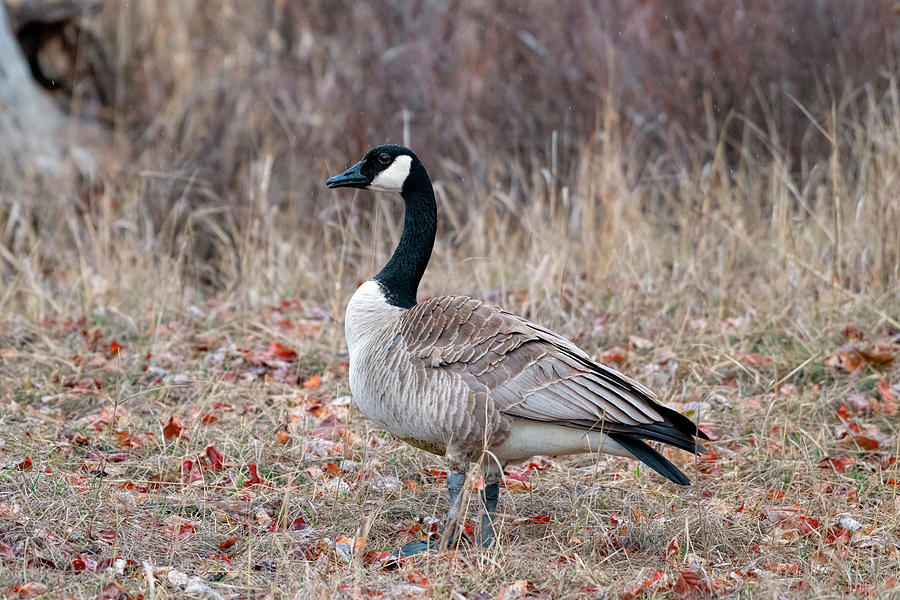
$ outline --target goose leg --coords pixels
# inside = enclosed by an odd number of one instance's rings
[[[446,482],[449,499],[448,513],[442,535],[441,540],[416,542],[406,544],[397,550],[396,554],[400,556],[410,556],[425,551],[457,547],[460,540],[460,534],[461,530],[458,523],[460,510],[463,498],[463,490],[466,478],[465,472],[452,471],[448,474]]]
[[[451,471],[448,475],[447,480],[447,485],[449,500],[447,517],[446,522],[442,536],[442,548],[453,548],[457,547],[460,541],[462,530],[459,522],[460,512],[463,501],[463,490],[466,479],[466,472]]]
[[[483,471],[484,479],[484,487],[481,496],[484,507],[484,512],[481,519],[481,526],[477,541],[484,548],[489,548],[493,542],[495,531],[495,515],[499,498],[499,483],[502,478],[502,467],[490,461],[485,467]]]

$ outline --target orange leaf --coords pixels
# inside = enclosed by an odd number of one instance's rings
[[[772,363],[772,359],[759,353],[751,353],[747,354],[742,354],[737,357],[739,361],[745,364],[753,366],[761,366]]]
[[[16,470],[24,471],[28,471],[32,470],[33,466],[32,461],[28,455],[23,460],[15,465]]]
[[[319,374],[315,374],[310,378],[303,382],[303,389],[309,390],[317,388],[321,383],[321,377]]]
[[[236,537],[232,537],[219,543],[219,547],[222,549],[226,549],[231,547],[235,545],[236,543]]]
[[[45,594],[47,591],[47,586],[43,584],[35,582],[29,582],[24,584],[15,586],[9,590],[14,594],[15,594],[20,598],[26,599],[31,598]]]

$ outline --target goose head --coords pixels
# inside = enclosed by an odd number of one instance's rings
[[[406,147],[394,145],[383,145],[371,149],[363,159],[346,170],[342,173],[327,180],[327,186],[331,189],[346,187],[403,193],[405,185],[410,178],[410,174],[422,167],[416,156]]]

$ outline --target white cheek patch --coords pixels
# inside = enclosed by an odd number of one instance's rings
[[[400,192],[411,168],[412,157],[408,155],[399,155],[394,160],[390,166],[380,173],[379,173],[368,187],[372,190],[383,191],[393,191]]]

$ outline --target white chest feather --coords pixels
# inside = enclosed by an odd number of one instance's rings
[[[359,359],[359,352],[370,342],[374,341],[387,329],[395,324],[406,310],[388,303],[377,282],[370,280],[362,284],[353,295],[348,304],[345,314],[345,335],[350,355],[351,366],[355,358]]]

